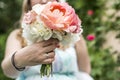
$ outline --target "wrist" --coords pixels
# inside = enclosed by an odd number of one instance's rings
[[[11,61],[15,69],[19,71],[23,71],[25,68],[26,67],[22,65],[19,61],[23,59],[18,59],[16,55],[17,55],[17,51],[15,52],[14,52],[11,58]]]

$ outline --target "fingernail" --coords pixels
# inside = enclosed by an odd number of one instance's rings
[[[55,46],[58,48],[61,46],[59,45]]]

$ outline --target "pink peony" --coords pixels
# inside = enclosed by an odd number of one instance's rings
[[[87,37],[87,40],[92,41],[95,39],[95,36],[91,34],[90,33]]]
[[[43,10],[40,15],[41,20],[46,24],[46,26],[50,28],[50,29],[59,30],[63,30],[69,32],[76,33],[80,32],[81,21],[76,14],[73,8],[66,3],[62,3],[52,2],[53,3],[48,3]]]
[[[24,23],[29,24],[35,21],[36,19],[37,14],[36,13],[35,11],[29,11],[29,12],[25,14],[23,18],[23,22],[26,22]]]
[[[92,16],[94,12],[92,11],[94,10],[88,10],[87,14],[91,16],[91,14]]]

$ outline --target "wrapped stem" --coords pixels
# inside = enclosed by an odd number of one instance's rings
[[[50,77],[48,76],[52,75],[52,63],[50,64],[42,64],[40,71],[41,78],[43,76],[45,76]]]

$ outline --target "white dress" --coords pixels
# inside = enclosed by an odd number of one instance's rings
[[[84,72],[82,72],[78,70],[77,61],[76,54],[75,50],[73,46],[71,46],[71,47],[67,49],[64,51],[57,48],[56,50],[55,48],[55,55],[56,53],[55,57],[55,61],[53,63],[53,76],[47,77],[42,77],[41,79],[40,74],[40,66],[42,65],[32,66],[30,67],[21,73],[20,76],[15,80],[93,80],[91,76]]]

